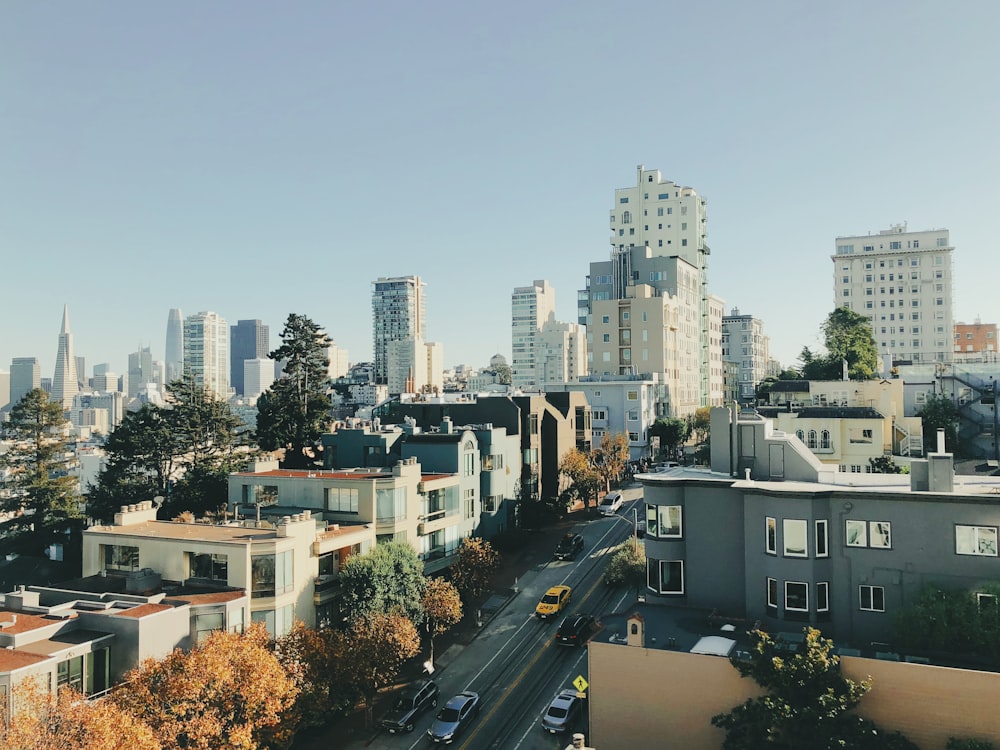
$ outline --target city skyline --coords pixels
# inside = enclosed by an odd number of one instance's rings
[[[912,232],[947,228],[954,249],[954,320],[1000,321],[989,218],[995,199],[997,105],[990,74],[1000,60],[990,35],[1000,11],[988,3],[964,3],[962,12],[925,2],[805,8],[718,3],[690,9],[640,2],[620,24],[608,24],[608,8],[594,4],[489,8],[276,8],[223,2],[208,7],[127,6],[100,1],[82,9],[25,4],[8,9],[0,35],[0,89],[11,115],[0,122],[0,135],[11,145],[0,186],[0,234],[7,290],[0,300],[0,370],[17,357],[38,357],[44,379],[54,375],[59,309],[70,306],[75,353],[124,373],[129,353],[147,345],[161,362],[167,311],[213,310],[227,320],[260,319],[278,333],[290,312],[310,316],[355,361],[372,360],[370,302],[374,278],[419,275],[427,284],[430,338],[443,344],[447,365],[486,366],[493,353],[511,359],[510,296],[514,289],[544,278],[556,292],[556,320],[571,321],[590,264],[610,258],[608,215],[616,190],[633,184],[639,163],[707,199],[709,293],[763,321],[775,358],[792,365],[802,346],[817,347],[819,326],[835,305],[832,253],[835,237],[873,234],[905,221]],[[647,38],[634,35],[635,23],[653,30]]]

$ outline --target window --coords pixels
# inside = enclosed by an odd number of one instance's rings
[[[808,431],[807,447],[812,450],[814,450],[818,448],[817,431],[812,429]]]
[[[278,487],[274,485],[243,485],[242,495],[244,503],[253,504],[264,506],[274,505],[278,503]]]
[[[407,504],[406,487],[376,488],[376,522],[390,522],[405,519],[407,515]]]
[[[777,580],[773,578],[767,578],[766,593],[767,591],[767,606],[769,609],[776,610],[778,606],[778,589]]]
[[[190,553],[190,564],[189,577],[226,582],[228,577],[228,559],[226,555],[202,553]]]
[[[627,394],[627,400],[634,401],[638,400],[638,392],[636,391],[628,391]]]
[[[816,585],[816,612],[829,612],[829,582],[818,582]]]
[[[292,604],[272,610],[264,610],[252,612],[251,618],[253,622],[259,622],[264,624],[270,634],[276,638],[285,635],[290,632],[293,624],[293,611]]]
[[[104,563],[105,570],[124,571],[134,571],[139,569],[139,552],[138,547],[113,545],[104,545]]]
[[[828,544],[828,521],[824,519],[815,521],[815,553],[816,557],[826,557],[829,555]]]
[[[332,512],[351,513],[358,514],[358,488],[334,487],[328,487],[324,489],[326,508]]]
[[[475,454],[472,452],[465,452],[463,455],[463,467],[465,476],[473,476],[475,473]]]
[[[195,637],[195,643],[201,643],[214,631],[225,629],[224,614],[220,612],[215,613],[193,614]]]
[[[646,505],[647,531],[649,535],[661,538],[682,538],[682,506],[664,506]]]
[[[880,586],[864,585],[859,586],[860,609],[863,611],[885,612],[884,595],[884,588]]]
[[[663,594],[680,595],[684,593],[683,560],[668,561],[658,560],[650,558],[647,562],[647,587],[656,592]]]
[[[846,542],[847,546],[891,549],[891,526],[889,522],[872,521],[846,520]]]
[[[790,519],[783,519],[783,535],[784,555],[795,557],[806,557],[808,553],[807,548],[807,522],[804,520]]]
[[[251,598],[271,597],[291,591],[293,586],[292,563],[292,551],[287,551],[275,554],[253,555],[251,569],[252,585]]]
[[[976,595],[978,608],[981,613],[997,614],[997,597],[995,594],[985,593],[977,593]]]
[[[820,434],[820,449],[827,450],[831,449],[831,435],[829,430],[823,429]]]
[[[465,519],[473,519],[475,515],[475,489],[467,489],[465,492]]]
[[[792,611],[808,612],[808,584],[804,582],[785,581],[785,609]]]
[[[497,495],[493,496],[483,496],[483,512],[488,513],[495,513],[498,509],[503,499],[503,495]]]
[[[765,534],[766,552],[769,554],[776,555],[777,546],[776,539],[776,519],[773,517],[766,517],[765,522]]]
[[[955,530],[955,554],[985,556],[997,556],[997,527],[956,525]]]
[[[867,524],[863,521],[846,520],[846,544],[850,546],[867,547]]]

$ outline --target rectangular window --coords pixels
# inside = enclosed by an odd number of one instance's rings
[[[135,571],[139,569],[139,552],[138,547],[113,545],[104,545],[104,561],[106,570],[127,571]]]
[[[829,582],[818,582],[816,585],[816,612],[829,612]]]
[[[847,546],[868,547],[867,534],[867,523],[863,521],[846,520],[846,542]]]
[[[684,594],[683,561],[653,561],[659,563],[660,583],[659,593],[668,594]]]
[[[891,532],[890,523],[886,522],[877,522],[873,521],[869,523],[869,545],[874,548],[883,548],[887,549],[891,548]]]
[[[859,590],[860,608],[862,611],[885,612],[884,595],[884,588],[880,586],[864,585],[860,585]]]
[[[227,555],[203,553],[190,553],[190,562],[189,577],[226,582],[228,578],[228,560]]]
[[[406,487],[392,487],[381,489],[376,489],[376,521],[381,522],[391,522],[405,519],[407,515]]]
[[[682,506],[658,506],[657,510],[658,520],[658,533],[655,535],[661,538],[682,538]]]
[[[766,552],[769,554],[776,555],[777,548],[776,535],[776,519],[773,517],[765,517]]]
[[[638,400],[638,392],[636,391],[628,391],[627,394],[627,400],[634,401]]]
[[[806,557],[808,553],[807,550],[807,524],[806,520],[787,519],[783,519],[783,543],[785,556],[800,557]]]
[[[470,519],[474,518],[475,512],[475,489],[467,489],[465,492],[465,518]]]
[[[358,488],[336,487],[328,487],[324,489],[326,508],[331,512],[350,513],[358,514]]]
[[[965,555],[988,556],[998,556],[997,535],[998,531],[997,527],[987,526],[977,526],[955,525],[955,548],[956,554]]]
[[[770,609],[776,610],[778,606],[778,589],[777,580],[769,577],[767,580],[767,607]]]
[[[785,609],[792,611],[808,612],[808,584],[804,582],[785,581]]]
[[[828,546],[828,521],[824,519],[815,521],[815,553],[816,557],[826,557],[829,555]]]
[[[200,643],[206,639],[213,631],[223,630],[225,627],[224,614],[220,612],[216,613],[193,614],[195,637],[195,642]]]

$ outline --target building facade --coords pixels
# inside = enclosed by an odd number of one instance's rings
[[[956,322],[954,326],[954,353],[956,362],[997,362],[998,327],[996,323],[982,323],[978,318],[971,324]]]
[[[763,321],[752,316],[740,313],[738,308],[733,308],[730,314],[722,317],[722,358],[737,364],[738,395],[741,403],[747,404],[752,403],[755,397],[757,385],[768,376],[770,359],[769,338],[765,335]]]
[[[947,229],[909,232],[904,223],[872,235],[837,237],[833,254],[835,306],[847,308],[870,319],[879,356],[890,356],[894,362],[917,363],[951,362],[953,358],[952,248]]]
[[[207,389],[220,399],[227,400],[230,396],[229,373],[230,362],[229,353],[229,327],[225,319],[213,312],[200,312],[185,319],[183,333],[183,354],[184,370],[191,373],[196,384]]]
[[[578,323],[565,323],[554,320],[549,320],[543,324],[537,336],[535,352],[535,370],[538,383],[543,384],[552,382],[565,383],[572,382],[587,374],[587,358],[586,329]]]
[[[512,384],[518,388],[537,388],[541,381],[537,372],[539,339],[542,328],[546,323],[555,319],[555,290],[546,280],[535,280],[531,286],[516,287],[511,296],[512,343]]]
[[[72,407],[73,396],[79,392],[79,379],[76,368],[76,360],[73,349],[73,339],[69,328],[68,307],[64,305],[61,328],[57,350],[56,363],[50,395],[50,400],[60,404],[66,412]]]
[[[424,339],[426,335],[426,318],[425,283],[417,276],[381,277],[374,282],[372,299],[374,366],[375,383],[388,384],[388,342],[414,338]]]
[[[183,376],[184,370],[183,354],[184,350],[184,326],[182,312],[178,307],[169,310],[166,332],[165,345],[165,357],[164,361],[166,382],[169,383]]]
[[[238,320],[236,325],[230,327],[230,385],[234,388],[236,395],[246,396],[244,364],[247,360],[259,360],[268,358],[270,353],[269,342],[269,326],[264,324],[258,319]]]
[[[12,359],[10,371],[9,402],[11,408],[20,401],[31,391],[41,387],[40,361],[35,357],[16,357]]]

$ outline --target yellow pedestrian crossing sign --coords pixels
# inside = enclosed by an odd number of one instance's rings
[[[574,687],[581,693],[584,693],[587,689],[589,685],[587,681],[582,675],[578,675],[576,679],[573,682]]]

